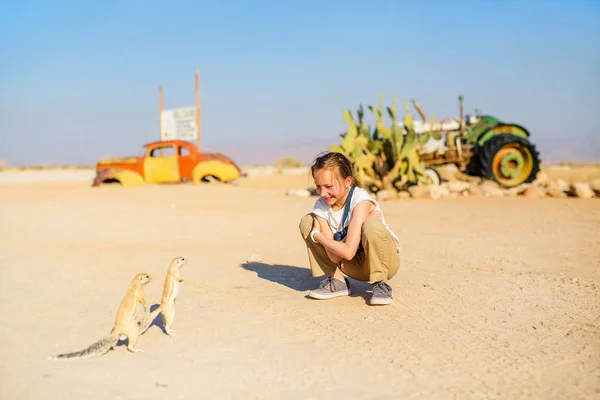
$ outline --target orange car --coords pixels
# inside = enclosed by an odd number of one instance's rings
[[[194,145],[188,142],[180,140],[169,140],[146,143],[144,154],[138,157],[130,157],[100,160],[96,166],[96,175],[92,186],[98,186],[102,183],[117,182],[125,186],[140,185],[146,183],[174,183],[192,180],[196,184],[210,177],[215,178],[223,182],[231,182],[244,175],[236,164],[227,156],[217,153],[199,153]]]

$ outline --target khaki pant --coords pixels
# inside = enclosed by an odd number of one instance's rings
[[[390,280],[397,272],[399,268],[399,257],[392,237],[384,225],[378,219],[370,219],[363,223],[361,240],[364,251],[358,252],[352,260],[341,260],[340,264],[342,273],[354,279],[371,283]],[[312,212],[301,219],[299,226],[302,237],[307,246],[309,261],[313,277],[317,277],[326,274],[330,275],[334,273],[338,265],[330,260],[323,245],[319,243],[314,243],[309,236],[314,222]]]

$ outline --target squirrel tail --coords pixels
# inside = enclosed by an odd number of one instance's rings
[[[81,359],[86,358],[103,355],[113,348],[118,342],[120,334],[112,333],[111,334],[97,341],[88,347],[82,350],[74,352],[60,354],[48,357],[49,360]]]
[[[159,306],[152,312],[147,315],[138,322],[138,335],[141,335],[147,331],[150,327],[155,319],[161,311],[161,307]]]

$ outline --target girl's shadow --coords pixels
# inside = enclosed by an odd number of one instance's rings
[[[249,271],[255,272],[258,276],[260,278],[274,282],[287,287],[296,291],[307,291],[316,287],[317,287],[322,278],[313,278],[310,270],[308,269],[295,266],[283,265],[273,265],[262,263],[245,263],[240,266]]]
[[[299,292],[305,292],[317,288],[325,276],[313,278],[310,269],[287,265],[273,265],[262,263],[245,263],[240,266],[249,271],[255,272],[259,278],[265,279],[279,284]],[[358,281],[349,278],[352,289],[351,297],[361,297],[366,298],[372,286],[367,283]],[[306,298],[309,298],[308,293]]]

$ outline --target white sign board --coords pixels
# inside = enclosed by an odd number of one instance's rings
[[[163,110],[161,116],[161,130],[160,132],[161,140],[172,140],[176,139],[189,141],[197,139],[198,135],[196,124],[196,107],[188,107],[186,108],[182,108]]]
[[[414,120],[413,123],[415,133],[420,134],[426,133],[431,131],[432,128],[435,131],[452,131],[460,129],[460,124],[459,120],[453,119],[455,120],[440,120],[434,121],[432,126],[430,121],[423,122],[422,120]]]

